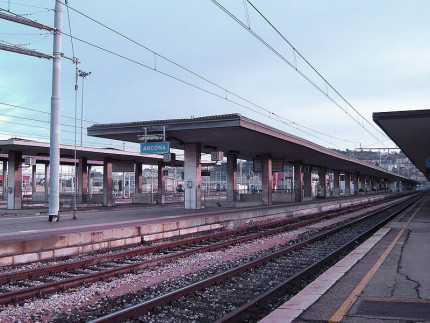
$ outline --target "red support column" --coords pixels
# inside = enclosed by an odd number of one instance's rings
[[[345,172],[345,196],[347,196],[351,195],[351,173],[347,172]]]
[[[79,159],[78,178],[78,190],[79,202],[81,203],[85,202],[84,203],[88,202],[88,169],[87,158],[83,157]]]
[[[7,209],[22,209],[22,151],[9,151],[8,156],[9,169],[8,170],[8,189]]]
[[[163,161],[159,161],[158,164],[158,186],[157,203],[160,204],[164,204],[165,202],[165,194],[166,196],[165,190],[166,182],[164,173],[165,169],[165,165]]]
[[[361,189],[364,193],[366,191],[365,182],[365,177],[361,176],[359,177],[360,181],[360,191]]]
[[[307,172],[306,172],[303,173],[304,188],[304,193],[303,200],[311,200],[312,198],[312,166],[308,165],[310,166],[307,166]],[[302,169],[303,171],[303,166]]]
[[[237,187],[237,154],[231,154],[227,155],[227,163],[226,167],[227,173],[227,201],[236,201],[237,199],[237,193],[236,195]]]
[[[48,202],[49,200],[49,191],[50,183],[49,185],[50,179],[50,165],[48,161],[46,164],[45,162],[45,183],[44,187],[45,191],[45,202]]]
[[[262,154],[262,196],[263,204],[266,205],[272,205],[272,193],[273,185],[272,164],[272,159],[270,154],[266,153]]]
[[[326,168],[322,167],[320,167],[319,170],[319,181],[321,189],[321,194],[323,198],[327,198],[327,172]]]
[[[184,145],[184,175],[185,197],[185,209],[201,209],[202,205],[201,198],[201,143],[189,143]]]
[[[113,166],[112,161],[108,158],[104,158],[103,171],[103,206],[112,206],[114,205],[113,196],[113,187],[112,172]]]
[[[36,191],[36,165],[32,165],[32,173],[31,180],[32,196],[32,201],[36,200],[35,199]]]
[[[300,161],[295,161],[294,166],[294,191],[295,195],[294,196],[295,202],[302,202],[303,200],[303,179],[302,166]]]
[[[359,188],[360,190],[359,183],[359,175],[355,174],[354,175],[353,179],[354,187],[354,195],[358,195],[359,193]]]
[[[142,183],[143,185],[142,178],[142,163],[138,162],[135,165],[135,192],[138,193],[142,193]]]
[[[8,164],[6,160],[3,160],[3,176],[2,191],[3,195],[2,198],[3,200],[7,200],[7,190],[8,184],[7,186],[8,168]]]
[[[338,170],[333,170],[333,196],[335,197],[339,197],[340,195],[340,171]]]

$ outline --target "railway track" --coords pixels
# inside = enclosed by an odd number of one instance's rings
[[[139,269],[172,261],[176,259],[198,253],[216,250],[241,243],[273,235],[305,226],[350,212],[356,211],[377,204],[371,203],[331,211],[324,214],[313,214],[304,218],[289,219],[270,223],[255,225],[250,227],[224,232],[215,233],[208,235],[190,238],[158,245],[142,247],[129,251],[125,251],[114,254],[100,255],[94,257],[43,267],[0,274],[0,304],[15,303],[33,297],[41,297],[57,291],[63,291],[70,288],[135,271]]]
[[[108,304],[115,312],[95,319],[90,322],[121,322],[128,321],[151,322],[176,322],[181,321],[208,322],[244,322],[254,315],[255,308],[261,313],[265,311],[273,298],[277,298],[289,291],[302,287],[302,282],[313,275],[325,265],[333,261],[361,241],[373,233],[383,225],[415,203],[423,195],[416,195],[405,200],[366,215],[351,222],[326,231],[298,243],[274,250],[257,258],[229,269],[214,273],[200,280],[185,286],[179,286],[176,290],[167,292],[159,296],[141,302],[123,309],[120,304]],[[136,297],[145,298],[144,294]]]

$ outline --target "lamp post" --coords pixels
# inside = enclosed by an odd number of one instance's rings
[[[84,145],[83,144],[83,119],[84,101],[84,82],[85,78],[89,76],[92,73],[90,72],[85,72],[81,70],[78,70],[78,76],[81,77],[82,77],[82,89],[81,108],[81,121],[80,140],[80,146]]]

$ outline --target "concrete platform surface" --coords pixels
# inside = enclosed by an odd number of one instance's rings
[[[186,210],[180,205],[159,205],[139,206],[133,205],[110,208],[93,208],[76,214],[78,219],[73,221],[73,213],[69,212],[61,215],[59,222],[49,222],[46,210],[33,209],[34,215],[28,213],[30,209],[15,210],[11,216],[8,210],[0,210],[0,214],[9,214],[0,216],[0,266],[5,266],[99,250],[113,247],[117,247],[181,235],[217,229],[231,229],[257,222],[274,220],[299,216],[382,199],[392,194],[382,193],[378,194],[351,196],[333,199],[320,199],[299,203],[278,204],[270,206],[235,208],[208,207],[200,210]]]
[[[305,288],[297,295],[284,304],[261,321],[265,323],[288,322],[349,322],[353,323],[364,322],[430,322],[430,248],[430,193],[419,201],[418,207],[409,209],[406,217],[399,216],[383,228]]]

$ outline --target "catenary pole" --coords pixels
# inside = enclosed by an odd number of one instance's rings
[[[53,44],[53,59],[52,82],[51,110],[50,127],[50,183],[49,206],[49,221],[52,221],[54,218],[59,219],[59,181],[60,159],[60,108],[61,104],[60,97],[61,56],[62,17],[62,5],[60,1],[56,0],[55,3],[55,7],[54,28],[55,28]]]

